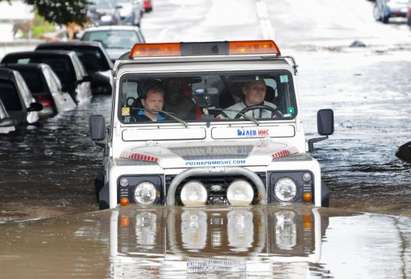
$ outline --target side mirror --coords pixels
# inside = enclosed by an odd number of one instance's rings
[[[90,82],[94,79],[90,76],[88,74],[86,77],[85,75],[81,81],[82,82]]]
[[[35,111],[41,111],[43,108],[42,104],[36,102],[32,102],[34,103],[31,103],[29,107],[27,109],[28,112]]]
[[[318,111],[317,116],[317,124],[318,132],[320,135],[327,136],[332,135],[334,132],[334,115],[333,110],[329,109],[322,109]]]
[[[97,141],[104,140],[105,138],[106,131],[105,124],[105,120],[103,116],[101,115],[91,115],[89,119],[89,130],[90,136],[93,141]]]

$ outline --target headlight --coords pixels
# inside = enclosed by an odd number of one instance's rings
[[[227,198],[231,205],[235,206],[239,206],[250,205],[254,197],[254,191],[250,183],[245,180],[241,179],[240,179],[233,181],[230,185],[227,190]]]
[[[206,203],[207,199],[207,191],[202,183],[198,181],[188,181],[182,188],[180,196],[182,203],[187,206],[196,206],[203,205]]]
[[[156,199],[157,195],[157,191],[154,185],[150,182],[142,182],[136,186],[134,193],[135,202],[144,205],[148,205],[153,204]]]
[[[297,192],[297,188],[295,182],[290,178],[286,177],[278,180],[275,185],[275,194],[278,200],[286,202],[291,201],[296,197]]]

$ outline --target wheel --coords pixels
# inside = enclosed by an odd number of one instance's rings
[[[329,198],[330,192],[328,186],[326,186],[326,184],[322,182],[321,187],[321,206],[324,207],[329,207]]]
[[[237,114],[234,118],[234,119],[238,119],[245,116],[243,115],[249,111],[261,109],[271,111],[271,118],[274,118],[274,114],[276,116],[275,118],[281,117],[281,113],[279,112],[277,108],[274,108],[270,106],[266,105],[254,105],[244,108],[239,112]]]
[[[109,207],[109,193],[108,184],[105,184],[104,181],[105,180],[103,171],[99,171],[96,176],[95,181],[95,186],[96,200],[99,206],[99,209],[108,209]]]

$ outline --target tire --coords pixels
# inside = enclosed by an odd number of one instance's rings
[[[327,187],[325,183],[322,183],[321,186],[321,206],[324,207],[329,207],[329,200],[330,192],[328,186]]]
[[[108,184],[104,184],[105,177],[104,176],[104,172],[100,171],[99,171],[96,176],[95,181],[95,186],[96,200],[99,206],[99,209],[108,209],[109,207],[109,188]]]

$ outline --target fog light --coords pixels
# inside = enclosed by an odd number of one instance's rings
[[[279,179],[275,185],[275,194],[278,200],[286,202],[291,201],[295,199],[297,192],[297,187],[295,183],[291,178],[286,177],[284,178]]]
[[[144,205],[148,205],[153,204],[157,197],[157,191],[154,185],[150,182],[142,182],[136,186],[134,193],[134,197],[137,204],[138,203]]]
[[[233,181],[230,185],[227,190],[227,198],[231,205],[236,206],[245,206],[250,205],[254,197],[254,191],[250,183],[245,180],[241,179],[240,179]]]
[[[129,185],[128,179],[124,177],[122,179],[121,177],[119,184],[121,185],[119,186],[126,187]]]
[[[309,172],[305,172],[303,175],[303,177],[302,177],[304,182],[310,182],[312,178],[311,174]]]
[[[182,203],[187,206],[200,206],[205,204],[207,200],[207,191],[202,183],[198,181],[188,181],[182,188],[180,196]]]

